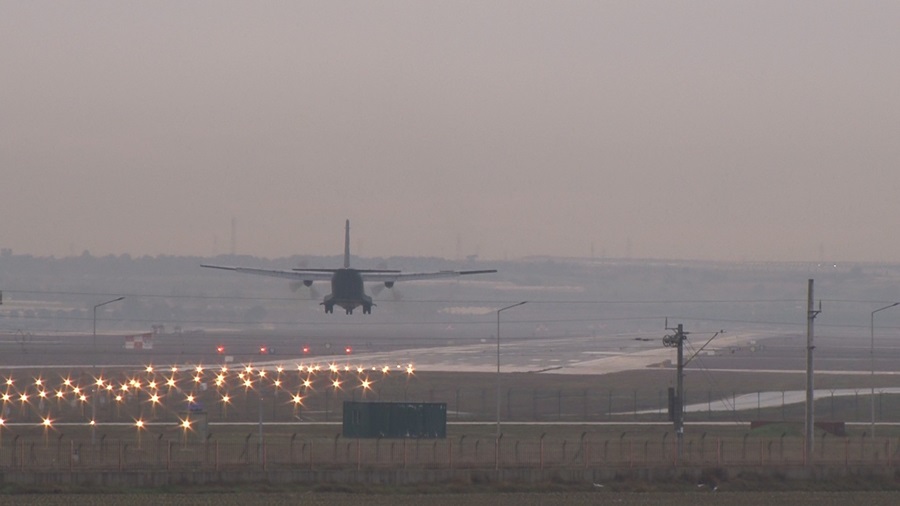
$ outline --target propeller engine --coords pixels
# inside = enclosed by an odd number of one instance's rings
[[[371,288],[371,292],[373,297],[374,297],[381,293],[385,288],[389,289],[392,295],[395,300],[399,300],[402,298],[402,294],[398,290],[394,288],[395,282],[393,281],[386,281],[386,282],[375,285]]]
[[[311,298],[315,299],[319,299],[319,294],[317,290],[313,284],[313,280],[305,280],[301,281],[294,281],[289,284],[291,291],[296,293],[300,288],[304,286],[309,288],[309,293]]]

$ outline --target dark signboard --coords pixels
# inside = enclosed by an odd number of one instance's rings
[[[362,402],[344,401],[343,406],[343,436],[347,438],[410,438],[433,439],[446,437],[446,403],[379,402]]]

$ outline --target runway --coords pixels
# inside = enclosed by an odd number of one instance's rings
[[[0,350],[4,358],[2,367],[10,369],[44,367],[63,369],[142,367],[149,365],[163,367],[197,365],[212,366],[225,363],[271,368],[301,364],[335,364],[354,367],[404,367],[412,363],[416,371],[492,373],[497,371],[498,351],[496,338],[476,337],[478,333],[434,334],[431,328],[407,328],[401,329],[375,329],[354,328],[354,334],[337,329],[311,336],[262,331],[253,333],[213,331],[179,335],[154,335],[152,348],[125,349],[122,336],[99,336],[95,344],[90,336],[32,336],[26,341],[0,340]],[[620,332],[594,336],[526,337],[511,332],[509,337],[501,338],[499,352],[500,372],[566,375],[599,375],[652,368],[674,368],[676,349],[663,347],[661,339],[647,339],[645,333]],[[692,336],[686,347],[687,370],[756,372],[762,374],[800,374],[805,372],[805,338],[795,333],[771,331],[763,332],[749,330],[727,332],[706,343],[710,336]],[[816,349],[816,374],[865,374],[873,369],[880,375],[896,375],[895,366],[900,350],[892,348],[880,349],[874,357],[857,340],[822,339]]]

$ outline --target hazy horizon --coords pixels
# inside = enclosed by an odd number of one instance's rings
[[[0,171],[1,248],[35,256],[172,255],[209,256],[232,252],[268,258],[342,253],[344,219],[352,220],[352,254],[368,257],[417,256],[494,260],[535,256],[774,261],[900,262],[900,238],[893,218],[900,179],[900,67],[896,63],[900,3],[812,1],[460,2],[304,2],[268,4],[234,2],[44,3],[0,1]]]

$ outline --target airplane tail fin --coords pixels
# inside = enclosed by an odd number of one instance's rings
[[[349,268],[350,264],[350,223],[348,218],[345,225],[345,236],[344,255],[344,259],[343,268]]]

